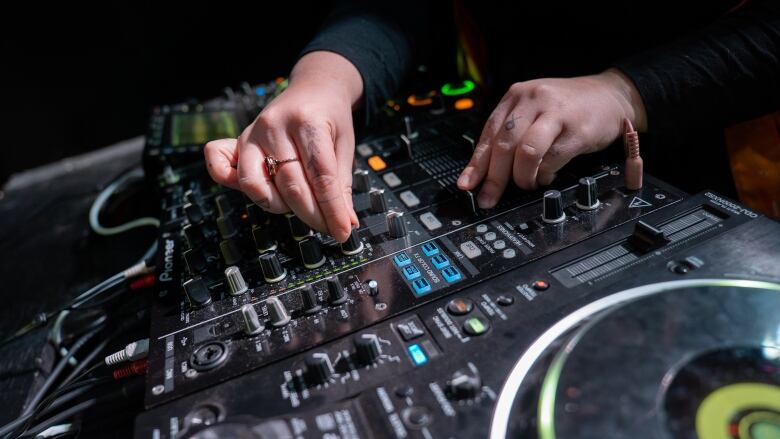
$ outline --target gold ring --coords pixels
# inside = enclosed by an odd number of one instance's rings
[[[285,163],[293,162],[299,159],[296,157],[280,160],[275,159],[273,156],[269,155],[265,157],[265,162],[266,168],[270,177],[273,178],[276,174],[278,170],[279,166]]]

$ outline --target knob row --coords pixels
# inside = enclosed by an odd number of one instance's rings
[[[592,210],[596,209],[601,205],[598,197],[597,180],[592,177],[584,177],[579,180],[577,190],[577,198],[575,205],[582,210]],[[563,203],[561,192],[556,190],[549,190],[544,193],[543,198],[543,211],[542,220],[548,223],[559,223],[565,220],[566,216]]]

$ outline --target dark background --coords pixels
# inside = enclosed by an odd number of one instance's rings
[[[192,2],[134,2],[124,0],[88,5],[65,2],[54,5],[31,2],[0,12],[0,34],[2,38],[0,69],[0,93],[2,97],[0,185],[13,173],[144,133],[149,108],[156,104],[177,102],[190,98],[209,98],[220,94],[226,85],[237,86],[241,81],[262,82],[288,73],[299,52],[321,25],[330,7],[329,2],[296,2],[293,8],[289,2],[233,1]]]

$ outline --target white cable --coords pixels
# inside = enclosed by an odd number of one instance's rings
[[[117,189],[127,181],[132,178],[143,177],[143,169],[137,168],[126,173],[110,184],[97,196],[90,209],[89,216],[89,220],[90,226],[95,233],[106,236],[119,234],[135,228],[147,226],[159,227],[160,223],[158,219],[151,217],[145,217],[136,219],[115,227],[104,227],[99,222],[99,214],[105,204]]]
[[[134,361],[145,357],[148,355],[149,347],[149,339],[145,338],[128,344],[125,348],[105,357],[105,365],[112,366],[127,361]]]

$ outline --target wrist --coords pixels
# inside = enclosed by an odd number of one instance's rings
[[[619,102],[622,108],[623,116],[628,118],[636,129],[643,132],[647,130],[647,119],[646,110],[642,98],[632,80],[618,69],[611,68],[598,75],[610,88]]]
[[[316,51],[305,54],[295,65],[290,75],[289,82],[289,87],[302,88],[309,88],[317,92],[328,91],[336,101],[343,101],[352,108],[358,106],[363,94],[363,83],[361,75],[355,66],[346,58],[334,52],[324,51]]]

